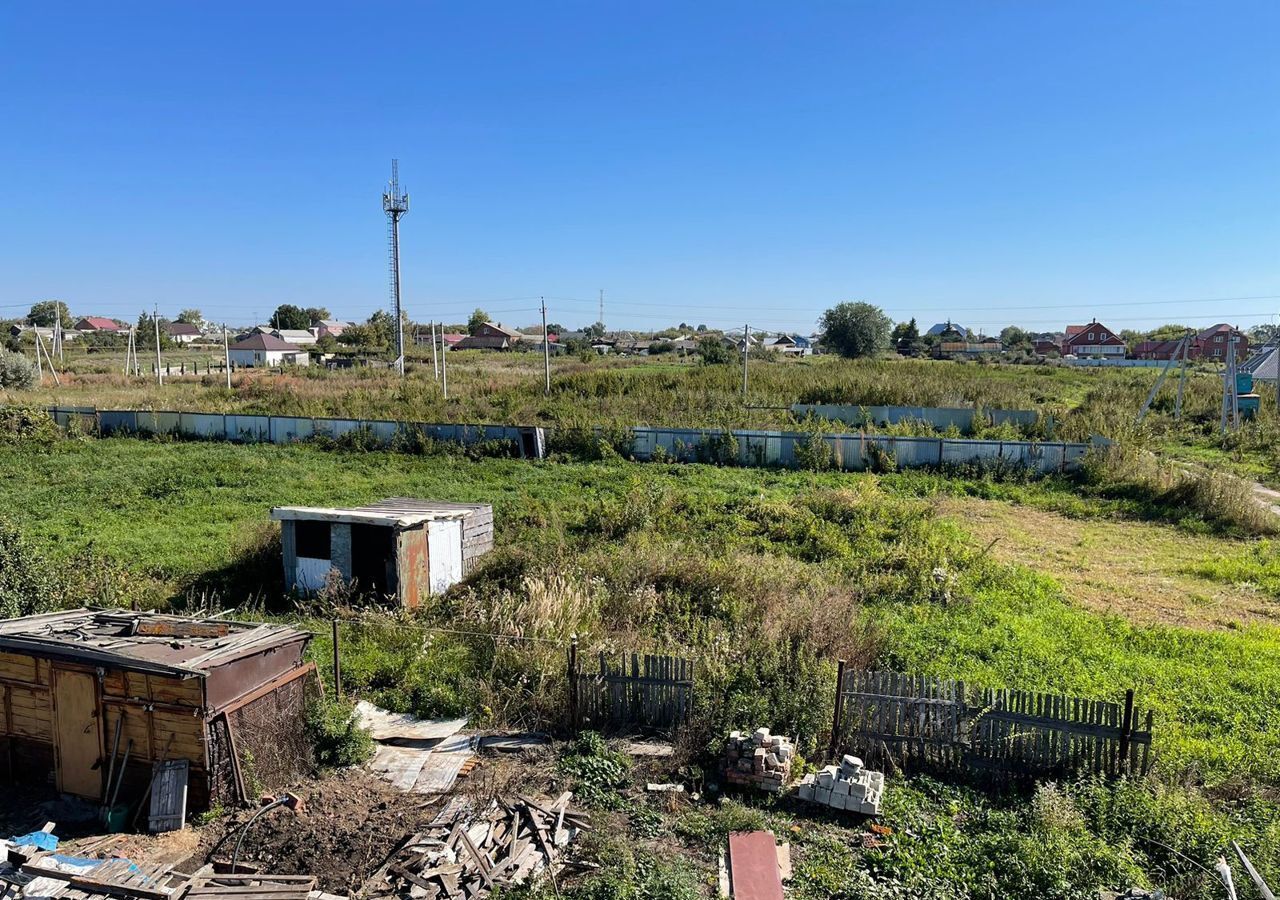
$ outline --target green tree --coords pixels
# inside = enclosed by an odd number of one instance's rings
[[[289,330],[304,330],[310,327],[311,323],[310,317],[304,309],[292,304],[281,304],[274,312],[269,323],[274,329]]]
[[[1175,340],[1180,339],[1185,335],[1188,330],[1187,326],[1178,324],[1165,324],[1154,329],[1147,334],[1147,339],[1155,341]]]
[[[324,353],[330,353],[335,351],[339,346],[338,339],[331,334],[326,333],[317,340],[314,346],[317,351]]]
[[[487,312],[480,308],[476,308],[468,319],[467,328],[468,335],[476,335],[479,331],[481,327],[490,321],[490,317]]]
[[[919,340],[920,335],[916,321],[914,317],[907,322],[900,322],[895,325],[890,338],[892,345],[898,349],[904,349]]]
[[[307,307],[304,311],[309,320],[309,325],[317,324],[321,321],[331,319],[332,317],[330,312],[327,308],[321,307]]]
[[[879,307],[863,302],[843,302],[825,311],[819,323],[824,333],[822,342],[846,358],[858,358],[873,355],[887,348],[892,324],[890,319]]]
[[[178,323],[192,324],[198,326],[203,326],[204,320],[202,315],[199,309],[189,308],[180,311],[175,320]]]
[[[17,527],[6,521],[0,521],[0,617],[8,618],[29,615],[54,606],[50,595],[58,577],[56,569],[46,557],[30,543]]]
[[[601,322],[596,322],[582,330],[589,338],[596,339],[603,337],[605,333],[605,325]]]
[[[709,365],[731,363],[734,358],[734,354],[719,337],[706,336],[698,340],[697,351],[703,364]]]
[[[1033,341],[1031,333],[1017,326],[1010,325],[1002,329],[999,336],[1001,341],[1007,349],[1022,348],[1028,348],[1032,345]]]
[[[58,300],[45,300],[33,304],[28,312],[27,319],[28,324],[40,327],[52,327],[60,316],[63,328],[71,328],[74,323],[66,303]]]
[[[161,316],[157,319],[151,314],[144,311],[139,316],[136,328],[136,339],[139,352],[143,352],[147,348],[153,347],[156,339],[158,321],[159,344],[162,350],[169,349],[174,345],[165,330],[165,326],[170,321],[165,317]]]

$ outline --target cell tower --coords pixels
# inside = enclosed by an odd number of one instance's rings
[[[395,364],[397,372],[403,376],[405,363],[401,306],[401,296],[398,227],[399,220],[409,210],[409,197],[407,193],[402,193],[398,180],[398,160],[393,159],[391,179],[387,191],[382,194],[382,203],[384,211],[388,217],[390,230],[389,242],[393,312],[396,328],[396,344],[397,356]]]

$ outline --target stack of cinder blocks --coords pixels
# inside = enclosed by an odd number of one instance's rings
[[[884,791],[884,773],[867,770],[859,758],[845,754],[839,766],[829,765],[816,774],[807,774],[799,785],[800,799],[835,808],[871,815],[879,815]]]
[[[760,728],[748,735],[738,731],[731,732],[726,744],[724,760],[724,776],[727,783],[754,787],[770,793],[780,793],[790,780],[792,762],[794,758],[794,746],[787,737],[771,735],[768,728]]]

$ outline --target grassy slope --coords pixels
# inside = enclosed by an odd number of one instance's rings
[[[829,546],[834,539],[823,520],[785,522],[795,511],[787,503],[822,489],[875,482],[874,476],[825,475],[711,468],[645,466],[645,490],[665,494],[680,506],[653,521],[688,553],[762,552],[811,564],[833,582],[874,576],[885,592],[862,597],[871,618],[885,633],[885,659],[901,669],[964,677],[975,683],[1023,686],[1112,698],[1131,685],[1160,714],[1159,742],[1168,767],[1197,770],[1216,783],[1244,773],[1280,785],[1280,730],[1266,712],[1280,707],[1280,630],[1265,624],[1209,633],[1185,628],[1136,625],[1069,604],[1053,579],[1033,573],[1034,558],[1013,567],[955,559],[958,600],[945,605],[910,595],[913,582],[900,580],[896,570],[912,557],[947,559],[961,553],[952,542],[976,546],[953,521],[929,521],[923,531],[865,524],[864,544]],[[599,510],[602,496],[624,512],[633,502],[635,464],[531,464],[508,460],[465,461],[450,457],[417,458],[392,454],[341,454],[312,448],[112,440],[62,443],[51,453],[0,449],[0,502],[21,525],[71,554],[87,546],[159,581],[146,589],[169,594],[182,583],[229,565],[274,504],[356,503],[395,494],[494,502],[502,544],[524,546],[561,541]],[[620,539],[585,545],[578,557],[586,568],[617,565]],[[1248,552],[1248,543],[1205,538],[1205,558],[1187,562],[1212,568],[1216,561]],[[910,476],[889,476],[878,481],[891,494],[916,495],[920,482]],[[869,502],[891,505],[887,497],[871,492]]]

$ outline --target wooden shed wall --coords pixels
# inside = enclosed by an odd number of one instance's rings
[[[5,771],[11,777],[45,778],[53,771],[53,715],[50,691],[51,675],[50,661],[11,653],[0,652],[0,737],[3,741]]]

